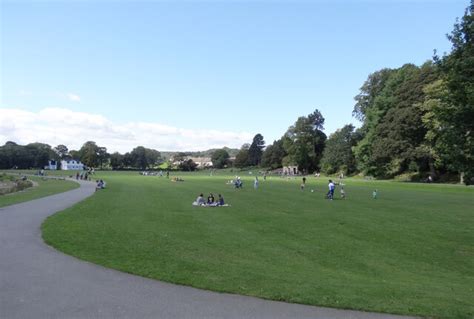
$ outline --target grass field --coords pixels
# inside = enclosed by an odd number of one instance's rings
[[[51,195],[58,193],[64,192],[79,187],[79,184],[71,181],[60,180],[50,179],[45,179],[38,177],[27,177],[31,180],[37,184],[37,186],[28,188],[22,191],[5,195],[0,196],[0,207],[11,205]]]
[[[225,183],[232,177],[220,175],[179,174],[185,182],[172,182],[164,178],[127,173],[100,173],[95,177],[107,180],[107,189],[99,191],[92,197],[67,210],[50,217],[43,225],[43,237],[47,243],[64,252],[104,266],[160,280],[212,290],[313,305],[444,318],[474,318],[474,189],[462,186],[346,180],[347,200],[324,200],[327,179],[308,178],[306,191],[299,190],[300,180],[289,180],[272,177],[260,182],[259,190],[253,190],[251,177],[244,177],[244,189],[238,190]],[[191,203],[200,192],[222,194],[231,207],[212,208],[192,207]],[[378,188],[378,199],[372,199],[372,191]]]

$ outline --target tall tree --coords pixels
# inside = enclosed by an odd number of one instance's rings
[[[107,161],[107,160],[110,156],[111,155],[107,153],[107,148],[105,147],[98,147],[97,152],[97,158],[99,165],[100,169],[101,168],[103,167],[103,163]]]
[[[423,87],[438,79],[435,70],[431,62],[427,62],[421,68],[411,64],[407,64],[396,70],[384,71],[383,83],[375,87],[374,92],[370,92],[371,102],[364,107],[357,106],[361,103],[357,98],[354,114],[362,110],[364,123],[362,129],[364,137],[355,149],[355,153],[359,168],[363,172],[377,176],[392,176],[402,173],[410,167],[424,168],[428,167],[427,156],[420,147],[424,141],[426,130],[422,124],[422,120],[425,110],[421,107],[424,97]]]
[[[283,145],[288,155],[284,159],[285,164],[290,164],[297,165],[301,171],[311,172],[318,169],[324,148],[325,142],[327,137],[323,132],[325,119],[317,108],[314,112],[305,117],[299,117],[295,124],[289,128],[285,135],[286,138],[283,141]]]
[[[96,167],[99,163],[98,156],[99,150],[99,146],[97,146],[96,142],[92,141],[87,141],[87,142],[83,144],[83,145],[79,151],[80,157],[80,159],[86,166],[91,167]]]
[[[132,161],[132,165],[137,168],[143,170],[147,169],[149,165],[148,160],[146,156],[146,151],[145,147],[142,146],[138,146],[131,151]]]
[[[448,37],[452,44],[452,52],[440,58],[434,57],[440,68],[448,93],[443,99],[442,103],[443,107],[436,107],[432,110],[434,117],[439,124],[439,129],[437,133],[437,147],[442,155],[449,163],[450,168],[460,173],[461,182],[471,183],[474,176],[474,0],[471,0],[470,4],[461,20],[456,23],[452,32]]]
[[[265,142],[263,136],[259,133],[254,136],[252,143],[249,148],[248,153],[248,164],[251,165],[256,166],[260,164],[261,162],[263,151],[264,146],[265,148]]]

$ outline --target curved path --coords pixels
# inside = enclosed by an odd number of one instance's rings
[[[120,272],[89,263],[61,253],[48,246],[42,241],[40,227],[41,223],[47,216],[64,209],[94,194],[95,184],[81,181],[81,187],[71,191],[11,206],[0,208],[0,318],[181,318],[355,318],[404,318],[399,316],[350,311],[283,303],[236,295],[218,293],[165,283]]]

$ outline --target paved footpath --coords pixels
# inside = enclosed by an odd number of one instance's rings
[[[336,318],[368,318],[393,319],[405,317],[398,316],[324,308],[270,301],[244,296],[218,293],[160,282],[108,269],[65,255],[46,245],[41,238],[40,225],[47,216],[71,206],[94,193],[95,183],[81,182],[80,188],[60,194],[6,207],[0,208],[0,319],[21,318],[152,318]]]

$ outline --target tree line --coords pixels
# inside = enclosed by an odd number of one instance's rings
[[[471,1],[462,18],[458,20],[448,38],[452,44],[451,52],[442,56],[435,54],[433,58],[420,66],[407,64],[395,69],[384,68],[369,75],[356,97],[352,115],[363,123],[357,130],[352,124],[346,125],[327,137],[324,131],[324,117],[317,108],[313,113],[298,118],[278,140],[267,146],[261,133],[256,134],[251,143],[242,145],[232,162],[227,148],[213,150],[211,160],[215,168],[234,167],[259,167],[267,169],[276,169],[286,166],[298,166],[299,170],[306,173],[320,171],[329,174],[343,173],[347,175],[360,173],[378,178],[391,178],[402,175],[415,179],[430,176],[435,179],[452,174],[459,176],[461,182],[471,183],[474,176],[474,0]],[[77,151],[69,151],[64,144],[51,148],[48,144],[34,143],[23,146],[10,142],[0,147],[0,168],[19,168],[42,167],[51,159],[75,158],[92,167],[106,167],[114,169],[147,169],[155,167],[164,161],[159,151],[139,146],[124,154],[116,153],[108,154],[106,149],[89,140]],[[182,152],[174,156],[180,163],[178,168],[184,170],[195,170],[197,165]]]
[[[22,146],[10,141],[0,147],[0,169],[9,169],[14,168],[19,169],[44,168],[50,159],[59,162],[63,160],[79,160],[88,167],[101,168],[124,169],[147,169],[161,163],[161,156],[159,151],[139,146],[128,152],[123,155],[117,152],[109,154],[106,147],[99,146],[93,141],[88,141],[78,150],[69,150],[67,146],[61,144],[54,147],[43,143],[33,143]]]

